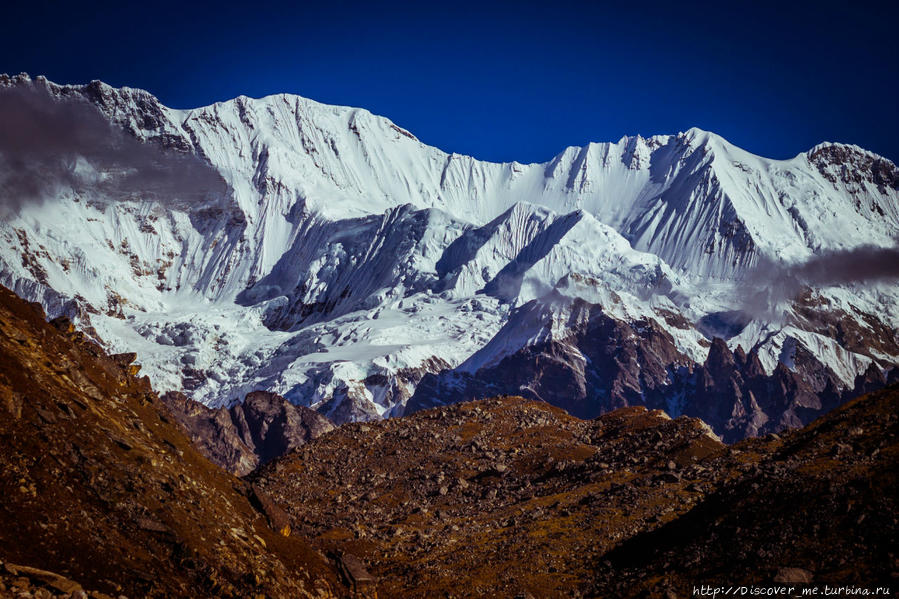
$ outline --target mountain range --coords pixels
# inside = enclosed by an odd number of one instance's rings
[[[63,85],[23,75],[0,77],[4,124],[0,143],[0,181],[4,193],[0,231],[0,282],[55,317],[64,316],[112,353],[133,352],[157,392],[180,392],[212,409],[231,408],[251,392],[265,390],[338,423],[386,418],[463,400],[509,394],[547,401],[585,419],[633,404],[703,418],[726,442],[802,425],[850,398],[899,378],[899,288],[895,283],[899,229],[899,169],[885,158],[851,145],[825,142],[786,161],[758,157],[702,129],[567,148],[544,164],[491,163],[429,147],[403,128],[363,109],[324,105],[292,94],[236,99],[190,110],[167,108],[148,92],[102,84]]]

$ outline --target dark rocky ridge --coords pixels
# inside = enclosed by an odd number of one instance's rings
[[[9,596],[12,587],[74,597],[75,586],[64,592],[46,582],[56,576],[91,591],[94,597],[125,595],[131,597],[334,597],[339,584],[332,566],[308,544],[295,536],[286,537],[275,530],[248,485],[217,467],[196,451],[150,387],[147,377],[136,379],[130,355],[110,357],[63,318],[47,324],[39,305],[26,303],[0,286],[0,498],[0,561],[6,562],[0,575],[0,596]]]
[[[570,321],[583,323],[570,327],[570,335],[527,347],[471,374],[460,369],[424,376],[407,406],[407,413],[439,405],[509,393],[547,402],[582,418],[592,418],[621,407],[639,405],[667,411],[671,415],[685,414],[705,420],[726,442],[802,426],[845,401],[899,379],[899,369],[892,365],[887,378],[875,366],[858,378],[853,388],[844,389],[836,374],[796,341],[792,369],[780,363],[770,375],[765,372],[755,349],[731,351],[723,339],[713,338],[705,363],[695,363],[677,349],[673,338],[652,319],[626,322],[608,316],[599,305],[574,300]],[[535,301],[520,308],[506,326],[514,328],[532,312],[541,309]]]
[[[231,472],[240,476],[247,474],[257,467],[298,447],[304,443],[334,428],[327,418],[308,408],[294,405],[279,395],[268,392],[258,391],[247,394],[243,402],[228,408],[210,409],[188,398],[182,393],[170,392],[161,396],[174,418],[185,428],[189,436],[200,452],[213,462]]]

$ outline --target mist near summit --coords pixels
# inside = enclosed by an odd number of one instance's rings
[[[158,144],[144,142],[128,134],[105,118],[96,107],[79,95],[53,95],[37,84],[0,85],[0,216],[13,214],[29,203],[42,202],[65,190],[77,192],[90,191],[93,199],[142,199],[163,202],[192,201],[225,192],[226,185],[216,170],[196,155],[164,149]]]

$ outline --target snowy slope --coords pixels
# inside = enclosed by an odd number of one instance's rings
[[[899,177],[893,164],[857,147],[825,143],[788,161],[766,160],[701,130],[566,149],[545,164],[490,163],[424,146],[409,132],[363,109],[329,106],[291,95],[236,99],[193,110],[170,110],[146,92],[94,82],[85,86],[62,86],[23,77],[0,78],[0,89],[41,89],[60,102],[88,103],[116,126],[165,153],[195,153],[217,172],[228,187],[200,200],[116,194],[102,187],[60,185],[39,202],[24,202],[0,227],[0,282],[58,314],[66,312],[90,324],[113,349],[138,351],[144,369],[159,390],[183,389],[208,405],[228,404],[252,389],[266,388],[345,420],[397,414],[423,374],[491,358],[484,346],[515,348],[530,338],[494,339],[513,308],[556,291],[603,305],[621,320],[652,317],[676,339],[680,352],[700,361],[709,342],[694,325],[707,315],[734,309],[745,290],[738,283],[761,260],[797,262],[828,251],[870,244],[889,247],[899,233]],[[822,323],[798,317],[789,301],[777,309],[778,318],[757,317],[729,340],[732,345],[759,346],[762,364],[771,371],[793,339],[830,364],[847,385],[877,357],[883,364],[899,362],[895,340],[884,339],[899,326],[897,287],[818,289],[816,297],[883,342],[870,352],[835,338]],[[96,161],[90,168],[109,177],[109,166]]]

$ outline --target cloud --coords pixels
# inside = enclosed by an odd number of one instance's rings
[[[805,287],[818,288],[830,286],[863,283],[873,283],[899,280],[899,247],[860,246],[853,249],[829,251],[815,256],[803,263],[790,265],[763,258],[741,283],[742,310],[756,317],[773,315],[779,303],[796,299]]]
[[[190,201],[224,193],[227,187],[215,169],[196,155],[167,150],[152,142],[142,142],[109,122],[96,107],[79,95],[56,96],[35,84],[0,86],[0,209],[4,212],[16,211],[27,203],[45,201],[61,189],[92,190],[109,199],[138,198],[167,202]]]

